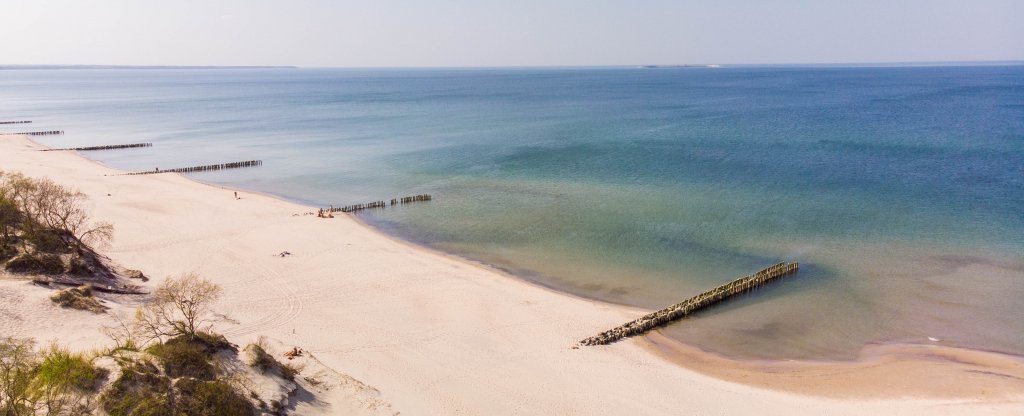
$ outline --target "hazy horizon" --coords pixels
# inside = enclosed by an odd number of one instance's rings
[[[190,0],[168,3],[107,0],[87,3],[67,0],[47,2],[11,1],[0,18],[0,37],[14,41],[0,43],[0,54],[11,65],[246,66],[270,66],[388,68],[413,67],[589,67],[646,65],[781,65],[984,62],[1024,61],[1024,24],[1024,3],[1005,0],[984,0],[975,2],[910,0],[898,2],[869,1],[850,4],[836,1],[808,2],[792,0],[767,4],[750,0],[720,4],[653,0],[627,4],[609,1],[584,2],[580,0],[500,2],[481,3],[446,0],[419,5],[388,1],[369,3],[307,0],[288,3],[233,0],[211,3]]]
[[[96,64],[10,64],[0,63],[0,70],[21,69],[351,69],[355,70],[372,69],[496,69],[598,69],[605,68],[610,69],[648,67],[666,68],[681,67],[690,67],[699,68],[712,66],[731,67],[781,67],[807,68],[812,67],[832,68],[911,67],[978,66],[1024,66],[1024,60],[991,60],[989,61],[924,61],[902,62],[833,62],[781,63],[738,63],[726,64],[704,63],[645,63],[610,65],[520,65],[498,66],[310,66],[288,65],[176,65],[172,64],[152,65],[118,64],[114,65]]]

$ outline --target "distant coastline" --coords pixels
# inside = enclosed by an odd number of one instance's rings
[[[661,69],[684,68],[720,68],[722,65],[713,64],[691,65],[642,65],[637,68],[644,69]]]
[[[240,65],[97,65],[84,64],[80,65],[50,64],[0,64],[0,70],[112,70],[153,69],[160,70],[183,69],[207,70],[212,69],[355,69],[363,70],[372,69],[405,70],[456,69],[501,69],[505,70],[526,69],[671,69],[694,68],[883,68],[946,67],[979,67],[1024,66],[1024,60],[1009,60],[1007,61],[922,61],[900,62],[829,62],[818,63],[800,62],[776,63],[733,63],[711,64],[632,64],[578,65],[525,65],[491,66],[336,66],[256,65],[252,66]]]

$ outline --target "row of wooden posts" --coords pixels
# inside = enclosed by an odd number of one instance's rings
[[[378,208],[384,208],[389,205],[384,201],[375,201],[373,202],[337,207],[331,207],[320,210],[321,214],[325,213],[342,212],[353,212],[367,209]],[[406,204],[408,203],[428,201],[432,200],[432,196],[428,194],[422,194],[408,197],[395,198],[390,200],[390,205]]]
[[[411,203],[414,202],[430,201],[433,198],[428,194],[420,194],[422,195],[417,195],[409,197],[404,197],[396,199],[391,199],[391,205]]]
[[[176,168],[162,170],[158,168],[151,171],[144,171],[127,173],[124,175],[136,175],[153,174],[169,172],[186,173],[240,168],[261,166],[263,161],[257,160],[251,160],[249,161],[235,162],[229,163],[199,166]]]
[[[261,166],[263,161],[257,160],[238,162],[168,169],[162,170],[158,168],[151,171],[130,172],[123,175],[140,175],[170,172],[186,173]],[[45,149],[49,151],[67,150],[80,151],[90,151],[135,148],[151,147],[153,143],[135,143],[127,144],[53,149]],[[337,208],[332,207],[320,210],[320,214],[338,212],[353,212],[366,209],[377,208],[383,208],[387,206],[386,201],[374,201],[374,202],[352,205]],[[429,201],[433,198],[427,194],[391,199],[390,204],[394,205],[425,201]],[[63,134],[63,131],[42,131],[40,132],[12,133],[0,133],[7,135],[23,134],[28,135],[42,135]],[[31,121],[5,121],[0,124],[12,124],[31,123]]]
[[[131,172],[125,175],[132,175],[151,174],[167,172],[174,172],[183,173],[230,169],[261,166],[263,161],[257,160],[246,161],[209,165],[177,168],[166,170],[161,170],[157,168],[153,171]],[[69,148],[45,149],[48,151],[69,150],[78,151],[91,151],[121,149],[135,148],[152,147],[152,143],[133,143],[131,144],[125,144],[81,147]],[[65,133],[59,130],[52,131],[23,132],[19,133],[0,133],[0,135],[29,135],[33,136],[46,135],[60,135]],[[5,121],[0,124],[16,124],[31,123],[31,121]]]
[[[328,212],[353,212],[361,210],[376,208],[385,208],[387,205],[385,201],[376,201],[367,203],[351,205],[335,208],[334,207],[328,208]]]
[[[650,330],[661,327],[691,314],[737,295],[756,289],[781,277],[796,273],[799,267],[798,262],[789,263],[781,262],[753,274],[742,277],[669,307],[649,314],[599,334],[580,341],[580,345],[588,346],[609,344],[627,337],[643,334]]]
[[[114,145],[96,146],[67,148],[45,149],[43,151],[94,151],[103,150],[122,149],[131,148],[152,147],[152,143],[134,143],[132,144],[124,144]]]
[[[57,130],[58,131],[43,131],[29,132],[7,133],[0,133],[0,135],[28,135],[32,136],[53,135],[61,135],[65,132]]]

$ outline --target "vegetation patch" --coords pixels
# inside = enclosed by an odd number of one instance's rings
[[[56,275],[64,272],[64,264],[60,256],[52,254],[30,254],[26,253],[15,257],[6,263],[5,269],[11,272],[18,273],[29,273],[49,275]]]
[[[267,351],[267,345],[266,338],[261,336],[256,343],[250,344],[245,347],[248,364],[264,374],[270,372],[276,372],[284,379],[290,381],[294,381],[296,376],[301,372],[302,368],[292,365],[282,363]]]
[[[186,378],[182,378],[175,382],[178,400],[177,405],[177,411],[181,414],[193,415],[216,416],[253,415],[257,413],[253,404],[246,398],[240,394],[230,385],[222,381],[202,381]]]
[[[50,297],[53,302],[63,307],[89,311],[97,313],[103,313],[107,308],[100,303],[93,295],[92,287],[89,285],[84,285],[77,287],[64,289],[57,292]]]
[[[72,353],[64,348],[52,347],[44,355],[42,361],[39,365],[36,372],[36,384],[42,386],[57,386],[81,393],[93,391],[98,388],[101,380],[107,376],[106,370],[94,367],[89,359],[78,353]]]
[[[129,365],[122,368],[120,376],[100,398],[100,404],[104,410],[112,416],[143,415],[174,415],[170,393],[171,383],[168,378],[158,374],[155,367],[136,365]]]
[[[96,273],[85,261],[78,257],[74,257],[68,262],[67,272],[72,275],[85,277],[92,276]]]
[[[72,353],[65,349],[54,346],[41,351],[36,351],[31,340],[18,339],[7,337],[0,339],[0,414],[7,416],[26,416],[39,414],[38,411],[45,410],[44,414],[61,415],[78,415],[91,414],[93,410],[93,398],[107,374],[105,370],[93,366],[90,360],[81,354]]]
[[[266,350],[266,343],[265,338],[261,336],[258,339],[256,343],[250,344],[245,347],[245,351],[247,354],[247,358],[248,364],[260,371],[262,374],[280,367],[280,363],[270,354]]]
[[[190,342],[203,346],[209,354],[214,354],[219,351],[224,350],[229,350],[233,352],[237,352],[237,346],[231,343],[222,335],[204,331],[197,331],[194,339]]]
[[[224,381],[215,379],[216,372],[212,364],[213,356],[206,351],[207,346],[202,342],[191,342],[183,338],[177,338],[166,343],[153,345],[147,351],[161,362],[159,368],[144,360],[123,359],[121,375],[101,398],[100,403],[104,410],[112,416],[131,415],[257,415],[256,407],[232,385]]]
[[[60,235],[63,233],[55,230],[39,230],[32,233],[25,234],[25,239],[34,246],[35,250],[40,252],[55,253],[67,253],[71,251],[70,244]]]
[[[163,344],[155,344],[146,351],[158,358],[163,368],[165,374],[172,378],[189,377],[201,380],[213,380],[216,376],[216,370],[211,363],[212,355],[201,344],[175,339]]]

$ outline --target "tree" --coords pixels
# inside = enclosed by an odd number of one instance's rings
[[[75,249],[76,253],[82,254],[84,248],[90,245],[107,243],[112,237],[114,227],[108,223],[91,221],[87,202],[89,197],[77,190],[63,186],[49,179],[33,179],[18,173],[8,174],[0,173],[0,243],[9,242],[16,232],[20,230],[23,249],[27,251],[30,247],[29,242],[33,243],[33,249],[47,251],[61,245]]]
[[[3,194],[2,190],[0,190],[0,246],[7,244],[13,235],[15,228],[20,220],[20,214],[14,202]]]
[[[87,203],[88,197],[80,191],[65,187],[48,179],[36,180],[34,197],[30,199],[30,209],[36,222],[42,224],[46,229],[59,233],[68,245],[76,249],[80,254],[84,246],[96,243],[101,244],[107,242],[112,237],[113,227],[107,222],[91,223]]]
[[[151,302],[136,311],[136,329],[148,339],[163,342],[165,338],[184,336],[188,337],[189,341],[195,340],[197,332],[203,329],[206,317],[210,311],[210,306],[221,296],[221,288],[191,272],[178,278],[169,278],[162,282],[153,293]]]
[[[35,194],[37,187],[34,180],[19,173],[8,173],[0,177],[0,197],[13,205],[13,210],[7,212],[9,222],[7,226],[16,230],[20,229],[23,235],[34,235],[38,227],[28,210],[32,205],[30,202]],[[23,239],[23,248],[28,249],[27,242]]]
[[[30,399],[29,388],[35,373],[36,361],[32,340],[8,337],[0,338],[0,415],[10,416],[28,415],[34,413],[33,404]]]

